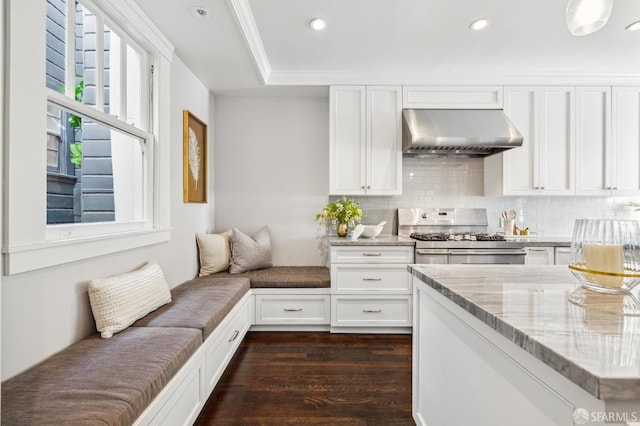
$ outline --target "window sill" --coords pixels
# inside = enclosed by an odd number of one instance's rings
[[[166,242],[170,240],[171,232],[170,228],[151,229],[97,236],[86,237],[35,244],[26,246],[10,247],[3,249],[4,259],[4,273],[10,275],[40,269],[127,250]]]

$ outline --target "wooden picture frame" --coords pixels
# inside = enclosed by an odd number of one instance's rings
[[[188,110],[183,110],[183,201],[186,203],[207,203],[208,187],[208,151],[207,124],[202,121]]]

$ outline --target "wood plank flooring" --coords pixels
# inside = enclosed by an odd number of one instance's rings
[[[350,425],[395,426],[414,425],[411,414],[411,335],[375,335],[292,332],[249,332],[197,419],[196,425]]]

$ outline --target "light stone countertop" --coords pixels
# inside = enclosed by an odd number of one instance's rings
[[[595,295],[592,306],[584,308],[568,303],[568,295],[579,286],[578,281],[566,266],[548,266],[534,267],[519,265],[409,265],[409,270],[413,275],[547,365],[595,397],[605,400],[640,400],[640,317],[620,315],[616,297]]]
[[[375,238],[368,238],[360,237],[354,241],[349,238],[340,238],[335,236],[329,237],[329,243],[331,246],[372,245],[415,245],[415,241],[409,238],[395,235],[381,235]],[[571,243],[571,237],[551,237],[525,238],[519,238],[513,240],[522,243],[524,247],[542,247],[546,246],[557,247],[570,247]]]
[[[415,246],[415,241],[409,238],[401,237],[394,235],[380,235],[375,238],[367,238],[361,237],[357,239],[353,240],[349,238],[329,237],[329,244],[332,246],[379,246],[383,245],[402,246]]]

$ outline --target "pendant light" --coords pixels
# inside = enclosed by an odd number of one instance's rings
[[[566,11],[566,21],[568,28],[572,35],[577,36],[582,36],[590,34],[599,30],[607,23],[611,13],[613,5],[613,0],[569,0]]]

